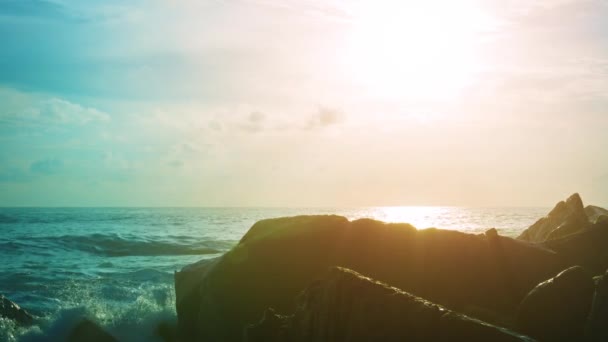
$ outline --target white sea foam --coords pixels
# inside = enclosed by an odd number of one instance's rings
[[[94,287],[82,284],[78,286],[65,288],[66,295],[71,294],[54,313],[39,318],[33,326],[26,328],[17,327],[11,320],[0,320],[0,336],[2,340],[31,342],[46,341],[58,341],[65,340],[75,326],[85,318],[94,322],[121,341],[162,341],[155,331],[160,323],[176,324],[175,301],[172,286],[151,286],[135,289],[139,294],[132,302],[126,303],[101,296],[99,290]]]

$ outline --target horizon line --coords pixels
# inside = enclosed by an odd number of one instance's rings
[[[19,208],[29,208],[33,209],[38,208],[58,209],[99,208],[124,208],[141,209],[182,208],[186,209],[190,208],[195,209],[199,208],[212,209],[353,209],[376,208],[550,208],[553,206],[531,205],[533,206],[519,205],[431,205],[366,205],[344,206],[312,206],[308,205],[296,206],[277,206],[267,205],[257,206],[244,206],[240,205],[234,206],[216,206],[212,205],[208,206],[202,205],[169,206],[160,205],[144,206],[133,205],[117,206],[95,205],[56,206],[24,205],[4,206],[0,205],[0,209]]]

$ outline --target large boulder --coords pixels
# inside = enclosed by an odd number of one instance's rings
[[[603,342],[608,341],[608,270],[605,274],[597,278],[597,280],[591,310],[587,324],[587,330],[586,330],[588,341],[597,342]]]
[[[214,269],[217,264],[223,258],[217,257],[218,258],[205,259],[185,267],[179,272],[175,272],[175,282],[176,308],[178,319],[178,327],[181,335],[186,336],[197,336],[197,327],[199,319],[198,312],[205,303],[202,302],[203,298],[207,300],[213,299],[213,295],[208,294],[203,297],[202,294],[205,284],[211,277],[209,276],[210,270]],[[213,306],[213,303],[208,304]]]
[[[584,269],[578,266],[574,266],[563,271],[554,277],[536,286],[526,297],[522,302],[517,317],[517,323],[520,331],[542,341],[575,341],[583,339],[586,321],[590,310],[594,289],[593,279]]]
[[[11,301],[3,295],[0,295],[0,317],[7,318],[13,320],[20,325],[27,326],[32,324],[35,318],[28,312],[15,303]]]
[[[521,233],[518,239],[530,242],[538,243],[562,237],[579,232],[588,227],[590,223],[584,208],[582,200],[579,194],[575,193],[569,197],[566,201],[559,202],[547,216],[542,218]]]
[[[555,251],[564,262],[571,265],[579,265],[583,267],[594,275],[602,274],[608,267],[608,221],[601,221],[591,225],[586,229],[578,233],[561,238],[547,241],[542,244],[545,247]]]
[[[295,298],[312,280],[321,277],[331,266],[343,266],[455,310],[468,312],[468,308],[479,308],[504,315],[514,315],[518,304],[532,287],[567,267],[556,253],[545,248],[494,234],[473,235],[456,231],[435,229],[417,230],[409,224],[391,224],[366,219],[351,222],[341,216],[300,216],[260,221],[255,224],[235,247],[220,258],[185,268],[175,275],[177,311],[181,333],[191,340],[210,340],[237,341],[241,339],[244,326],[257,321],[267,307],[274,307],[279,314],[289,314],[295,311]]]
[[[332,268],[326,277],[308,287],[298,298],[295,314],[289,317],[282,317],[268,310],[262,321],[248,328],[246,334],[247,342],[330,341],[475,341],[532,341],[532,339],[469,317],[382,283],[376,281],[344,268]]]

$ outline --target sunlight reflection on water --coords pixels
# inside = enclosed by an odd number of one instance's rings
[[[402,207],[384,207],[364,208],[351,215],[345,215],[351,219],[366,217],[382,221],[396,223],[409,223],[420,229],[433,227],[446,229],[459,230],[474,233],[481,233],[490,228],[496,228],[500,234],[508,236],[515,236],[530,225],[537,219],[545,215],[547,208],[511,208],[449,207],[423,206],[404,206]]]
[[[435,226],[442,216],[446,216],[446,214],[452,210],[447,207],[433,207],[411,206],[406,207],[385,207],[377,208],[380,216],[379,219],[386,222],[407,222],[419,228],[425,228]],[[453,214],[449,216],[453,218]]]

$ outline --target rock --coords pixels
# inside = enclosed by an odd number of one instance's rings
[[[564,237],[564,238],[547,241],[542,245],[554,251],[555,251],[564,262],[570,265],[580,265],[594,275],[601,274],[608,268],[608,222],[599,222],[576,234]]]
[[[585,208],[585,212],[587,216],[589,221],[592,223],[597,223],[599,218],[603,216],[608,218],[608,210],[597,206],[589,205]]]
[[[175,272],[176,309],[178,318],[178,325],[180,333],[185,336],[195,336],[198,334],[196,330],[198,323],[198,317],[197,313],[201,305],[203,304],[201,294],[205,281],[208,277],[209,271],[214,268],[216,264],[220,262],[221,258],[214,258],[210,259],[205,259],[185,267],[179,272]],[[205,296],[206,300],[211,300],[212,296]]]
[[[485,231],[485,235],[489,238],[494,238],[499,236],[498,231],[494,228],[492,228]]]
[[[175,274],[176,302],[180,331],[191,340],[209,340],[236,341],[241,340],[244,327],[257,321],[268,306],[274,308],[278,314],[289,314],[295,311],[295,298],[311,281],[320,277],[332,266],[343,266],[457,311],[473,306],[497,313],[497,316],[514,316],[518,304],[535,285],[567,267],[556,253],[545,248],[506,237],[468,234],[451,230],[430,229],[418,230],[407,224],[390,224],[367,219],[350,222],[341,216],[301,216],[260,221],[255,224],[234,248],[220,258],[185,268]]]
[[[517,239],[532,242],[538,243],[562,237],[579,232],[588,227],[590,223],[584,208],[579,194],[575,193],[569,197],[566,201],[559,202],[547,216],[540,219],[527,229],[523,231]]]
[[[273,308],[268,308],[259,322],[248,326],[245,331],[244,337],[244,341],[252,342],[255,341],[272,342],[289,341],[293,332],[289,330],[289,326],[291,323],[291,316],[278,315]]]
[[[157,326],[155,330],[155,334],[159,337],[165,342],[180,342],[178,331],[178,327],[176,325],[169,322],[160,322]]]
[[[13,320],[20,325],[27,326],[32,324],[34,320],[34,317],[24,309],[23,310],[20,306],[6,298],[4,295],[0,295],[0,317],[4,317]]]
[[[532,339],[452,311],[446,308],[410,294],[363,276],[353,271],[338,267],[330,270],[327,276],[310,286],[298,297],[297,309],[292,317],[281,317],[269,311],[260,323],[249,327],[246,334],[248,342],[285,341],[410,341],[532,341]]]
[[[595,221],[595,224],[601,224],[605,225],[608,224],[608,215],[601,215],[600,217],[599,215]]]
[[[564,270],[556,276],[536,286],[526,297],[522,302],[518,311],[517,320],[519,331],[542,341],[578,341],[583,339],[586,321],[590,310],[594,288],[593,279],[582,267],[576,266]]]
[[[77,324],[71,332],[67,339],[67,342],[118,342],[113,336],[106,332],[97,325],[88,319],[84,319],[78,324]]]
[[[586,334],[589,341],[598,342],[608,341],[608,270],[604,275],[599,278],[596,284],[591,310],[587,324]]]

